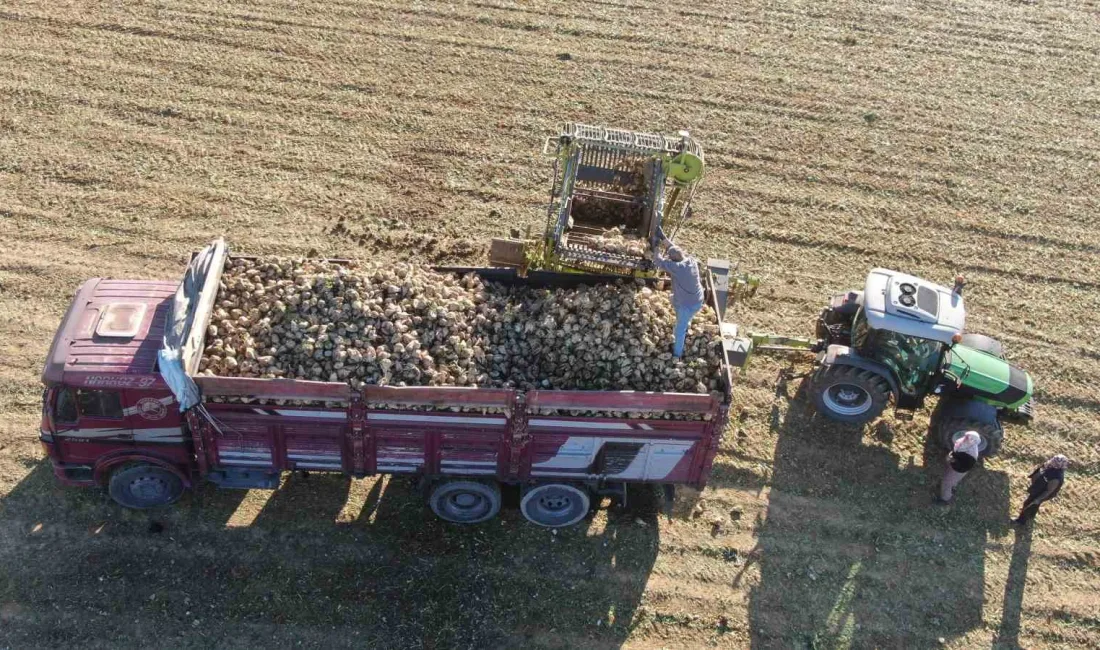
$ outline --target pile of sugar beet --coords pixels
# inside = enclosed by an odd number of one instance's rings
[[[565,289],[545,289],[485,282],[472,272],[462,277],[408,264],[340,264],[321,261],[270,257],[228,260],[223,274],[199,370],[202,375],[293,378],[324,381],[403,386],[470,386],[533,389],[666,391],[699,393],[720,390],[721,346],[716,320],[709,307],[695,316],[688,334],[683,359],[671,358],[675,314],[667,294],[633,280]]]

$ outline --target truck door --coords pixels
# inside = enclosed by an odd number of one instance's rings
[[[127,424],[123,409],[121,392],[116,390],[78,389],[71,387],[60,387],[54,403],[54,422],[56,430],[54,438],[61,456],[67,462],[78,462],[97,459],[103,452],[103,445],[115,445],[133,440],[133,431]]]
[[[142,444],[178,444],[184,442],[182,424],[178,408],[173,408],[175,401],[171,392],[159,390],[131,390],[123,391],[124,405],[125,427],[131,429],[134,442]]]

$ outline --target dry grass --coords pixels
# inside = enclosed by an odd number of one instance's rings
[[[1100,35],[1095,2],[710,2],[683,5],[645,0],[589,2],[223,2],[169,0],[158,3],[5,3],[0,23],[0,647],[139,647],[163,638],[178,646],[531,647],[928,647],[942,637],[948,646],[1100,646],[1100,458],[1096,377],[1100,375],[1100,235],[1097,231]],[[795,382],[776,384],[782,362],[761,361],[742,380],[736,398],[745,411],[728,432],[698,519],[685,498],[673,522],[652,513],[600,514],[587,526],[555,535],[525,525],[513,510],[489,526],[463,530],[438,524],[405,484],[317,476],[270,494],[205,491],[157,518],[165,530],[151,533],[149,516],[119,511],[97,494],[55,487],[37,445],[38,373],[54,328],[78,282],[88,275],[175,278],[187,253],[216,234],[249,251],[474,261],[489,236],[540,220],[550,169],[537,153],[540,138],[571,119],[669,131],[688,126],[706,144],[710,171],[685,240],[698,254],[732,256],[770,280],[758,299],[738,307],[733,317],[756,329],[803,333],[828,294],[857,285],[870,265],[894,266],[946,282],[959,270],[970,276],[971,328],[1003,339],[1038,381],[1039,418],[1031,428],[1011,427],[1004,454],[966,482],[959,504],[943,511],[929,505],[940,460],[924,448],[926,414],[853,432],[813,421]],[[1076,459],[1069,485],[1029,537],[1016,537],[1004,523],[1022,497],[1029,467],[1056,450]],[[344,215],[357,237],[325,234]]]

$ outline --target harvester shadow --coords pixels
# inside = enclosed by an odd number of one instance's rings
[[[840,426],[817,415],[809,401],[804,380],[791,400],[775,405],[780,414],[767,516],[758,533],[760,580],[750,593],[750,622],[753,647],[927,647],[937,644],[937,637],[956,638],[981,625],[984,584],[984,553],[987,534],[1004,534],[1008,508],[1008,482],[1005,474],[978,468],[962,483],[954,506],[933,506],[933,497],[943,470],[945,453],[926,437],[921,465],[892,451],[900,434],[883,422],[866,433],[864,427]],[[776,400],[783,401],[787,391],[779,389]]]

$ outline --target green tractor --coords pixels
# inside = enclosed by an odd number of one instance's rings
[[[833,298],[817,321],[818,358],[810,389],[817,411],[834,420],[862,424],[879,417],[893,395],[896,409],[908,412],[922,407],[929,394],[940,396],[934,424],[935,437],[948,449],[959,436],[972,429],[982,435],[981,455],[991,457],[999,451],[1003,437],[1002,418],[1031,419],[1033,381],[1027,373],[1005,361],[1002,343],[981,334],[963,334],[965,315],[961,277],[951,289],[891,270],[874,269],[868,274],[864,291],[852,291]]]

